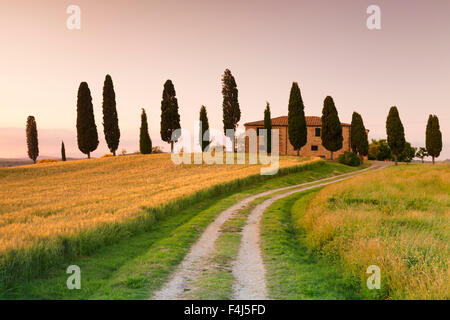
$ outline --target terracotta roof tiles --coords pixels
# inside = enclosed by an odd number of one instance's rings
[[[287,126],[288,124],[288,117],[286,116],[282,116],[280,117],[272,118],[272,126]],[[306,122],[307,126],[321,126],[321,117],[315,116],[306,116]],[[244,124],[244,126],[263,126],[264,124],[264,120],[260,120],[260,121],[249,122]],[[350,126],[350,124],[344,123],[341,124],[344,126]]]

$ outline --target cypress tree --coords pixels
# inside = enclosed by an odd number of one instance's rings
[[[226,134],[226,129],[231,129],[236,130],[237,125],[240,120],[241,115],[240,108],[238,100],[238,91],[236,82],[230,70],[226,69],[223,75],[222,79],[223,111],[223,117],[224,133]],[[235,152],[235,134],[231,138],[233,152]]]
[[[300,149],[306,144],[307,140],[307,131],[305,115],[304,110],[304,105],[299,87],[298,86],[297,82],[293,82],[291,89],[290,94],[288,109],[288,130],[289,140],[291,144],[297,152],[298,156],[300,153]]]
[[[85,154],[90,158],[90,153],[96,149],[99,143],[98,138],[97,127],[96,127],[93,109],[91,93],[87,83],[86,82],[82,82],[79,87],[78,93],[77,106],[77,135],[78,147],[81,152]]]
[[[363,120],[360,114],[356,112],[353,112],[351,126],[351,134],[350,138],[352,151],[360,156],[361,164],[363,161],[363,157],[368,155],[368,139],[366,130],[364,125]]]
[[[140,153],[143,154],[151,154],[152,150],[152,143],[149,135],[148,128],[147,116],[144,108],[142,108],[141,118],[140,137]]]
[[[342,126],[339,119],[337,110],[333,100],[331,96],[327,96],[324,101],[324,106],[322,112],[322,144],[327,150],[331,152],[331,160],[333,160],[333,152],[340,150],[342,147],[343,138],[342,133]]]
[[[171,152],[173,152],[173,148],[174,142],[178,141],[179,136],[174,136],[174,140],[172,140],[172,134],[175,130],[180,129],[180,116],[178,112],[178,104],[175,91],[174,86],[171,80],[167,80],[164,85],[164,87],[161,104],[161,127],[160,132],[162,140],[171,144]]]
[[[386,123],[387,138],[388,144],[394,157],[395,165],[399,164],[398,163],[398,156],[404,151],[405,145],[405,139],[404,128],[400,119],[398,111],[396,105],[390,108]]]
[[[209,128],[209,123],[207,115],[206,107],[202,104],[200,111],[199,118],[201,125],[201,129],[199,133],[199,145],[201,146],[202,152],[206,152],[208,147],[210,143]]]
[[[34,116],[28,116],[27,121],[26,129],[27,149],[28,155],[31,160],[35,163],[37,158],[39,154],[38,141],[38,136],[36,122]]]
[[[107,143],[109,149],[115,157],[118,147],[120,139],[120,131],[118,123],[118,117],[116,107],[115,93],[113,83],[110,75],[106,75],[104,83],[103,92],[103,103],[102,107],[103,113],[103,123],[105,139]]]
[[[65,148],[64,142],[62,142],[61,149],[61,157],[62,161],[66,161],[66,157]]]
[[[266,129],[266,143],[267,143],[266,147],[266,151],[269,155],[271,152],[271,133],[272,127],[271,118],[270,105],[268,101],[266,104],[266,108],[264,112],[264,129]]]
[[[440,128],[438,117],[435,115],[429,115],[429,117],[426,129],[426,148],[428,155],[432,157],[433,165],[435,162],[435,158],[439,156],[442,149],[442,134]]]

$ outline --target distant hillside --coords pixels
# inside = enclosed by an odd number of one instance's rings
[[[33,163],[30,159],[26,158],[0,158],[0,167],[11,167],[25,165],[33,164]],[[56,157],[52,156],[41,156],[37,158],[39,159],[37,160],[44,159],[56,159]],[[67,158],[67,160],[77,160],[79,159],[73,158]]]
[[[24,165],[33,163],[30,159],[20,158],[0,158],[0,167],[7,167]]]

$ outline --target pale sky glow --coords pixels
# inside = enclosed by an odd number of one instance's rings
[[[169,147],[160,140],[160,106],[163,84],[168,78],[173,81],[177,93],[182,127],[193,131],[202,104],[206,105],[211,127],[222,130],[222,114],[221,77],[226,67],[231,69],[238,85],[242,116],[239,124],[262,119],[266,101],[270,101],[273,117],[286,115],[291,81],[298,81],[308,115],[321,115],[324,97],[333,96],[342,122],[350,122],[354,109],[361,114],[372,138],[385,137],[385,121],[389,109],[393,104],[398,107],[408,140],[415,146],[424,146],[426,122],[430,113],[439,115],[444,147],[439,160],[450,158],[450,114],[450,0],[374,0],[265,1],[261,0],[200,1],[50,0],[0,0],[0,34],[2,41],[0,67],[0,157],[26,157],[25,126],[27,115],[34,115],[38,125],[41,155],[59,155],[60,141],[64,139],[68,156],[84,157],[76,145],[76,98],[79,82],[86,81],[91,89],[100,144],[95,156],[107,153],[103,132],[101,106],[103,81],[106,74],[111,74],[114,83],[122,138],[119,151],[124,148],[131,152],[139,149],[140,108],[146,108],[149,120],[150,134],[154,145]],[[371,31],[366,28],[366,8],[374,3],[381,7],[382,30]],[[66,9],[71,3],[81,7],[81,30],[68,30]]]

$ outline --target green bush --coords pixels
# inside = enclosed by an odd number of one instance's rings
[[[347,151],[343,153],[345,154],[341,154],[338,159],[339,163],[351,166],[355,166],[355,167],[360,165],[360,159],[352,152]]]

